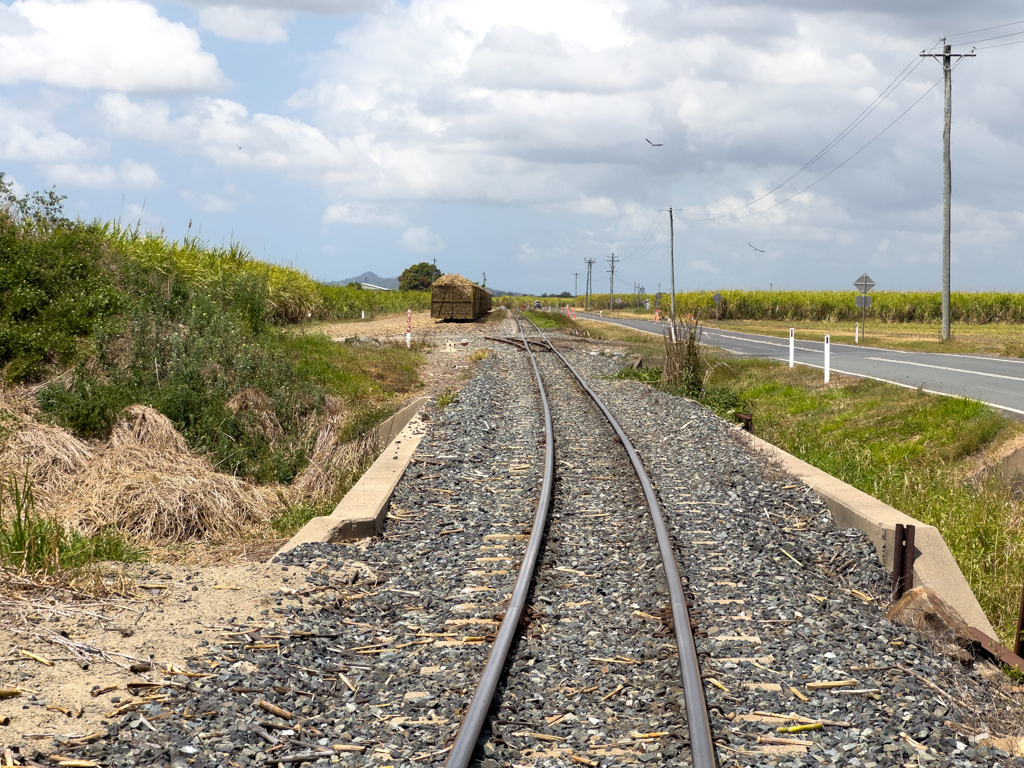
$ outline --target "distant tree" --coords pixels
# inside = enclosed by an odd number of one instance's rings
[[[428,291],[432,283],[443,274],[433,263],[422,262],[411,266],[401,273],[399,280],[399,287],[401,291]]]
[[[572,294],[567,291],[565,291],[557,295],[560,298],[571,298]]]

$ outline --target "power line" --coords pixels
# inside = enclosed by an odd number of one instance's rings
[[[991,37],[972,40],[966,42],[951,44],[955,46],[960,47],[974,44],[975,43],[986,42],[994,40],[1005,39],[1005,38],[1018,36],[1024,34],[1024,30]]]
[[[627,259],[642,247],[658,221],[661,217],[664,211],[659,210],[656,215],[648,229],[637,245],[625,258]]]
[[[939,84],[943,82],[943,79],[939,79],[905,110],[870,140],[836,167],[806,187],[781,201],[761,210],[748,214],[734,217],[738,219],[743,219],[762,214],[782,205],[809,190],[847,164],[884,134],[910,111]],[[954,67],[959,65],[959,61]]]
[[[1021,24],[1024,24],[1024,20],[1021,20],[984,28],[948,35],[947,37],[953,37],[962,36],[979,33]]]
[[[713,220],[727,217],[744,210],[769,197],[798,176],[823,157],[863,122],[913,73],[922,61],[918,55],[904,68],[857,117],[820,151],[790,176],[770,190],[749,203],[729,211],[695,221]]]
[[[985,50],[990,49],[1010,46],[1024,43],[1024,39],[1011,42],[987,46],[981,46],[976,49],[978,50]]]

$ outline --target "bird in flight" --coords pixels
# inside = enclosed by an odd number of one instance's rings
[[[652,142],[648,139],[645,140],[653,147],[659,147],[664,145],[661,143],[654,143]]]
[[[236,145],[240,151],[241,150],[244,148],[240,145]]]
[[[765,252],[764,250],[760,249],[759,249],[754,246],[748,241],[748,246],[749,246],[756,251],[763,253]]]

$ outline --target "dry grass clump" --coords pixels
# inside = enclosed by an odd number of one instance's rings
[[[112,447],[127,446],[139,446],[170,453],[187,453],[189,449],[184,437],[178,432],[168,418],[155,409],[142,405],[132,405],[123,409],[111,432],[108,446]]]
[[[93,458],[93,449],[86,443],[61,428],[38,422],[20,412],[11,418],[10,431],[0,445],[0,477],[12,476],[26,478],[33,484],[37,501],[44,503],[64,490],[71,479],[86,468]]]
[[[290,486],[291,496],[302,499],[333,498],[338,486],[359,469],[365,462],[367,457],[376,455],[379,441],[375,429],[355,441],[341,442],[339,434],[344,425],[343,417],[333,416],[326,421],[319,432],[312,456],[306,468],[299,473]]]
[[[268,397],[258,389],[247,388],[240,391],[226,403],[226,407],[235,414],[247,414],[254,418],[261,432],[273,446],[283,434],[283,430],[273,411],[272,403]]]
[[[258,487],[236,477],[216,472],[206,460],[184,453],[177,454],[140,445],[109,445],[98,451],[94,459],[69,487],[68,492],[58,503],[57,515],[90,535],[111,527],[134,543],[164,543],[197,540],[213,541],[250,536],[266,526],[278,506],[276,489]]]

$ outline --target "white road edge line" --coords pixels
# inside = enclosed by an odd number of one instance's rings
[[[1024,415],[1024,410],[986,401],[979,400],[962,395],[947,393],[915,386],[874,376],[843,371],[833,368],[833,372],[857,378],[865,378],[895,385],[904,388],[916,390],[935,395],[960,399],[974,400],[988,406],[1004,411]],[[796,364],[823,370],[823,366],[796,361]],[[771,358],[780,362],[788,363],[788,358]]]
[[[892,363],[896,363],[914,366],[968,374],[1001,379],[1005,379],[1019,381],[1024,381],[1024,378],[1020,377],[962,369],[916,362],[898,360],[894,360],[878,357],[871,357],[863,359]]]

